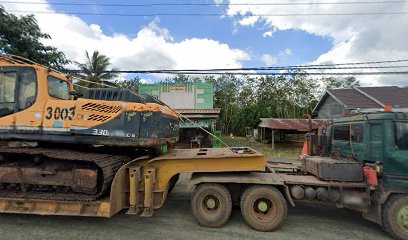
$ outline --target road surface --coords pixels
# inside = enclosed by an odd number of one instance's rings
[[[281,228],[274,232],[265,233],[252,230],[242,220],[239,209],[234,209],[229,223],[221,229],[210,229],[201,227],[196,224],[190,212],[190,194],[185,191],[188,176],[183,175],[172,193],[165,207],[157,211],[153,218],[142,218],[121,213],[111,219],[26,215],[6,214],[0,215],[0,239],[50,239],[54,240],[77,239],[113,239],[117,240],[134,239],[187,239],[191,240],[216,239],[245,239],[270,240],[291,239],[314,240],[319,239],[342,240],[360,239],[381,240],[391,239],[376,224],[363,220],[360,214],[348,210],[310,204],[303,204],[294,208],[290,206],[287,220]]]

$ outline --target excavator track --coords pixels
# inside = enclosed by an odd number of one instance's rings
[[[22,147],[14,148],[4,147],[0,147],[0,155],[8,159],[20,159],[14,161],[23,161],[24,157],[30,158],[37,157],[46,158],[52,161],[77,161],[74,163],[88,163],[98,167],[97,171],[101,176],[98,175],[98,188],[97,192],[92,194],[76,192],[66,188],[62,189],[53,185],[39,187],[34,185],[18,183],[8,184],[1,183],[0,188],[0,198],[18,198],[33,199],[52,200],[75,201],[92,201],[97,199],[104,195],[109,190],[115,174],[121,166],[131,160],[128,156],[122,155],[117,155],[109,153],[96,153],[84,151],[78,151],[69,149],[41,148],[36,147],[32,148]]]

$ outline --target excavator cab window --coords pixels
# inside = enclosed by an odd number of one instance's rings
[[[35,102],[37,89],[37,80],[36,73],[34,69],[30,67],[23,67],[19,68],[15,67],[2,67],[0,70],[0,117],[6,116],[25,109],[31,106]]]
[[[37,79],[35,70],[32,68],[22,68],[20,75],[18,99],[18,108],[19,110],[23,110],[28,108],[33,105],[36,99],[37,87]]]
[[[70,90],[70,86],[69,82],[62,80],[59,79],[52,76],[48,76],[48,90],[49,96],[59,99],[65,100],[69,100],[71,99],[71,95],[69,94]]]
[[[17,78],[17,71],[9,71],[5,70],[0,72],[0,117],[8,115],[13,113],[14,112],[15,100],[15,94]]]

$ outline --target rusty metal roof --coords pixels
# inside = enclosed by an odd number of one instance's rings
[[[309,126],[308,119],[288,119],[266,118],[260,118],[261,122],[258,126],[258,127],[262,127],[279,130],[290,130],[303,131],[307,131],[309,130]],[[312,129],[316,130],[317,129],[322,125],[327,122],[328,122],[328,120],[316,119],[312,119]]]

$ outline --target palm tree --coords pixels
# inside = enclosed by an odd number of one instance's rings
[[[85,51],[86,58],[85,63],[76,62],[81,71],[80,77],[92,82],[97,83],[95,84],[83,81],[78,84],[89,88],[102,87],[100,83],[109,85],[113,85],[106,81],[118,76],[112,73],[107,73],[104,71],[109,71],[108,68],[111,64],[110,62],[110,58],[102,54],[98,51],[93,52],[91,57],[87,51]],[[114,70],[116,69],[111,69]]]

